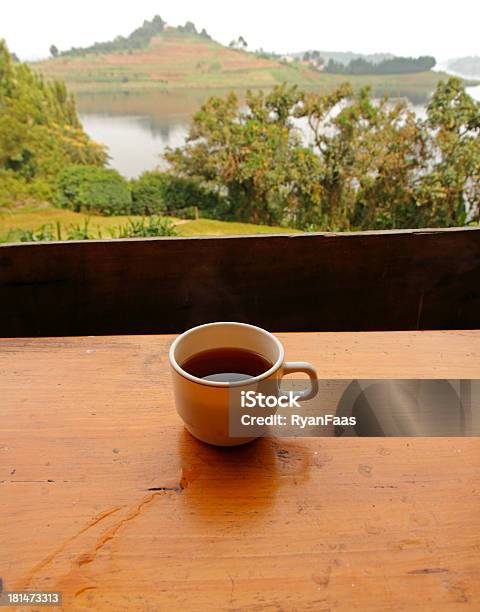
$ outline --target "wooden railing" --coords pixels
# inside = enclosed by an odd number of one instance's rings
[[[459,329],[480,328],[480,228],[441,230],[418,230],[340,234],[265,235],[213,238],[172,238],[0,245],[0,336],[139,334],[178,332],[196,324],[217,320],[247,321],[276,331]]]

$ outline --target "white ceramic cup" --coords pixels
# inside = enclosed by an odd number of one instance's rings
[[[169,359],[173,376],[173,385],[176,408],[188,431],[199,440],[213,445],[232,446],[246,443],[256,438],[234,438],[229,436],[229,390],[233,387],[251,388],[255,383],[267,380],[279,380],[285,375],[296,372],[306,373],[310,379],[310,388],[300,392],[300,400],[306,400],[315,396],[318,390],[317,373],[311,364],[303,362],[284,362],[284,347],[274,335],[261,328],[249,324],[230,322],[217,322],[203,325],[190,329],[176,338],[169,351]],[[271,368],[257,377],[252,377],[245,381],[227,382],[218,382],[197,378],[183,369],[181,365],[197,353],[218,348],[236,348],[254,352],[262,356],[273,364]]]

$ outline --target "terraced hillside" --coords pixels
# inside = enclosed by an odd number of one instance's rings
[[[306,85],[315,85],[321,75],[310,67],[297,63],[291,64],[271,59],[259,57],[255,54],[227,47],[200,35],[181,32],[171,28],[152,38],[146,48],[102,53],[87,53],[83,55],[63,55],[41,62],[34,63],[33,67],[48,78],[62,78],[74,90],[128,90],[157,88],[166,89],[189,88],[219,88],[270,87],[285,81]]]

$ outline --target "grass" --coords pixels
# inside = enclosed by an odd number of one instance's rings
[[[195,221],[189,221],[177,227],[179,234],[183,236],[212,235],[210,236],[253,234],[262,233],[260,234],[291,233],[300,233],[299,230],[274,226],[257,225],[253,224],[236,222],[229,222],[206,219],[200,219]]]
[[[63,238],[70,225],[79,225],[83,227],[85,220],[89,218],[89,230],[102,238],[110,238],[109,229],[126,224],[129,219],[138,219],[142,217],[130,216],[118,216],[106,217],[95,215],[88,217],[84,214],[62,209],[50,208],[43,208],[26,207],[17,209],[0,211],[0,242],[6,242],[10,231],[15,229],[36,230],[42,226],[48,224],[55,226],[59,222]],[[172,219],[180,236],[213,236],[247,234],[266,233],[299,232],[294,230],[286,228],[204,219],[188,221],[182,221],[178,219]]]

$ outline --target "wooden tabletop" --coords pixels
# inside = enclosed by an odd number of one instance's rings
[[[396,439],[365,438],[265,439],[234,449],[218,449],[201,444],[185,432],[174,409],[167,355],[172,336],[0,339],[0,572],[4,590],[34,589],[63,591],[64,610],[311,610],[318,611],[480,610],[480,440],[474,438]],[[480,378],[480,331],[457,332],[321,333],[277,335],[285,343],[287,359],[312,361],[322,378]]]

